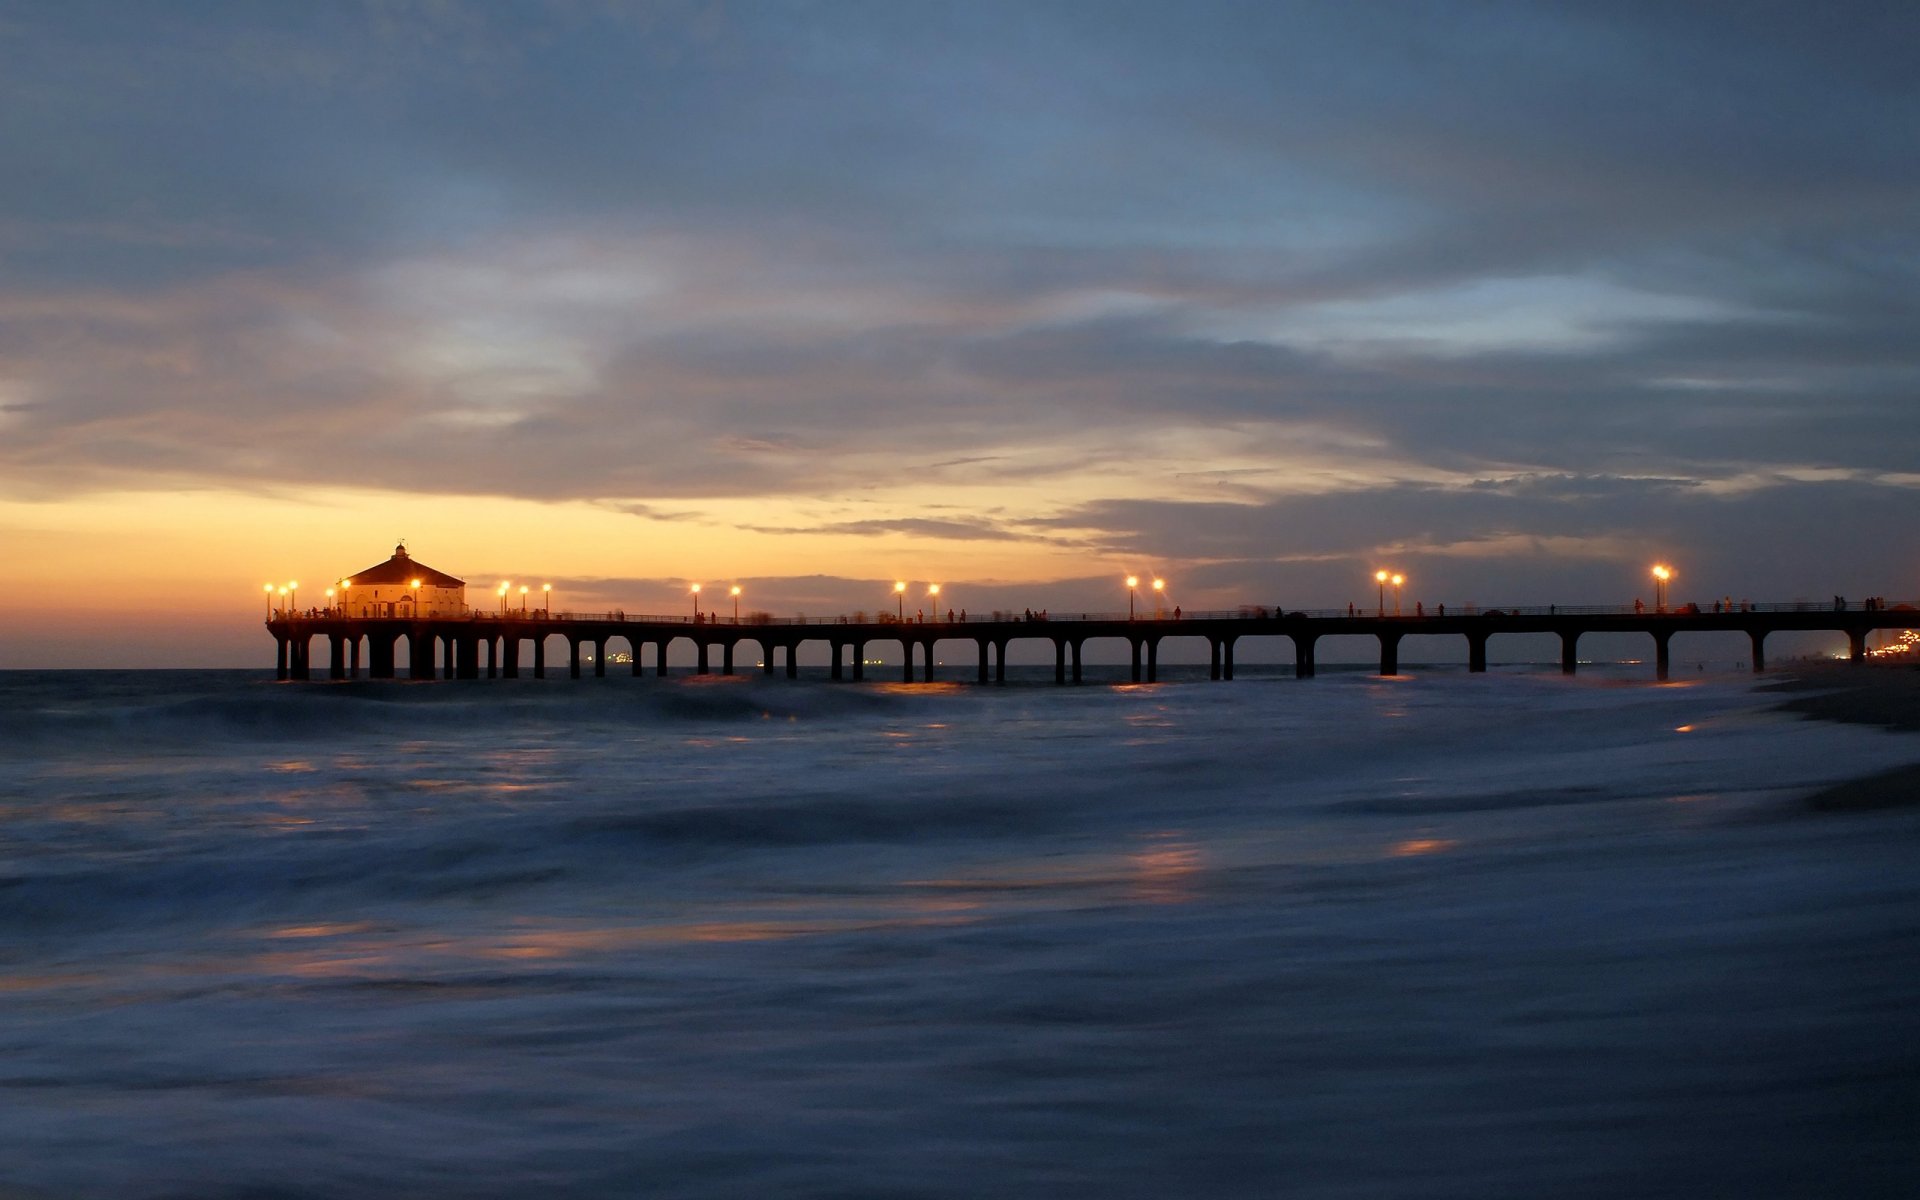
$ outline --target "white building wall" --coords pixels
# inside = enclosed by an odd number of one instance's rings
[[[443,588],[424,585],[416,590],[401,584],[350,585],[346,590],[347,600],[345,606],[350,617],[397,618],[462,616],[467,613],[463,588]],[[414,611],[417,593],[418,612]]]

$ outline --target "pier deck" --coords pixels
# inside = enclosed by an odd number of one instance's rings
[[[1792,603],[1665,611],[1606,607],[1501,608],[1413,615],[1258,609],[1133,617],[1123,614],[999,614],[948,621],[751,618],[740,621],[603,613],[475,614],[414,620],[351,617],[327,612],[273,613],[266,625],[276,641],[279,678],[310,679],[313,639],[325,638],[331,651],[327,677],[341,679],[361,676],[373,678],[396,678],[399,645],[405,641],[410,679],[519,677],[523,643],[531,643],[531,674],[546,677],[548,638],[558,635],[567,641],[569,675],[581,677],[583,648],[590,648],[593,674],[605,675],[609,644],[625,641],[634,675],[643,674],[649,648],[655,674],[666,675],[668,646],[684,639],[696,650],[696,673],[733,673],[736,648],[744,642],[758,646],[762,671],[796,677],[798,648],[812,641],[829,646],[832,679],[864,679],[868,644],[899,643],[905,682],[935,678],[937,642],[973,642],[977,651],[977,682],[1005,681],[1007,646],[1022,639],[1052,642],[1057,683],[1081,682],[1084,645],[1092,640],[1117,639],[1129,644],[1133,680],[1157,681],[1161,642],[1168,637],[1199,637],[1209,643],[1212,679],[1232,679],[1236,641],[1251,636],[1284,636],[1293,643],[1297,676],[1314,676],[1316,642],[1327,636],[1362,635],[1378,639],[1381,674],[1397,674],[1401,640],[1415,634],[1465,638],[1470,671],[1485,671],[1489,639],[1504,634],[1551,634],[1560,638],[1562,671],[1575,673],[1579,638],[1590,633],[1639,633],[1653,639],[1656,678],[1669,678],[1671,639],[1681,633],[1740,632],[1750,638],[1752,670],[1764,671],[1766,638],[1781,631],[1838,631],[1848,638],[1851,660],[1864,661],[1869,633],[1920,626],[1920,607],[1910,603],[1847,607]]]

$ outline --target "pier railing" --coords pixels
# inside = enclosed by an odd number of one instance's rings
[[[1823,602],[1798,600],[1785,602],[1724,602],[1657,607],[1649,605],[1464,605],[1380,610],[1375,607],[1342,609],[1242,606],[1231,609],[1116,612],[1030,610],[999,610],[907,617],[891,612],[861,612],[820,617],[752,614],[647,614],[615,609],[600,611],[565,610],[555,613],[539,610],[499,612],[474,609],[458,616],[432,615],[417,620],[564,622],[737,627],[743,628],[836,625],[961,625],[1021,623],[1124,623],[1275,619],[1446,619],[1472,617],[1676,616],[1837,612],[1912,611],[1920,622],[1920,601]],[[272,619],[351,619],[412,622],[413,615],[355,618],[347,610],[322,608],[292,611],[272,609]]]

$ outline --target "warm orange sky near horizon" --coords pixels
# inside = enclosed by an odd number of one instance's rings
[[[809,505],[719,500],[686,505],[700,514],[664,520],[587,502],[544,502],[480,496],[425,496],[340,489],[300,498],[230,492],[108,493],[50,503],[0,501],[0,554],[13,629],[37,631],[35,639],[0,636],[0,668],[114,664],[129,654],[146,665],[252,665],[257,659],[263,583],[299,581],[301,607],[322,605],[328,584],[385,559],[400,537],[420,561],[467,579],[470,604],[487,607],[498,582],[532,585],[558,582],[557,607],[679,612],[689,603],[682,581],[702,581],[719,592],[738,580],[795,577],[793,586],[752,586],[742,602],[785,613],[822,598],[817,574],[837,580],[990,581],[999,585],[1033,584],[1097,572],[1103,563],[1065,546],[806,531]],[[890,593],[877,585],[868,607],[891,603]],[[768,532],[784,515],[798,531]],[[948,595],[964,605],[965,587],[949,587]]]

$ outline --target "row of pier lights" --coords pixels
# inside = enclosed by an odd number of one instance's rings
[[[298,580],[279,585],[268,582],[263,585],[267,608],[267,618],[272,620],[276,595],[280,600],[280,608],[287,612],[297,611]],[[350,601],[350,590],[354,585],[353,579],[341,579],[336,587],[329,587],[324,590],[327,610],[334,609],[337,596],[340,608],[345,609]],[[496,589],[502,615],[507,613],[511,583],[502,581]],[[543,602],[541,611],[551,614],[552,584],[541,584]],[[409,580],[408,586],[413,594],[409,600],[418,610],[418,592],[425,582],[418,578]],[[518,589],[521,600],[520,612],[524,614],[528,611],[528,597],[531,586],[523,585]],[[737,586],[734,590],[736,597],[740,590]]]
[[[1402,572],[1379,569],[1372,575],[1377,587],[1377,616],[1386,616],[1385,593],[1389,585],[1394,589],[1394,616],[1402,616],[1402,592],[1408,577]],[[298,580],[279,585],[271,582],[263,584],[269,621],[272,617],[276,596],[283,611],[297,612]],[[1655,612],[1667,611],[1668,585],[1676,573],[1664,562],[1650,568],[1655,590]],[[332,610],[337,595],[342,609],[347,606],[353,579],[341,579],[336,587],[325,588],[326,608]],[[1131,574],[1125,577],[1129,603],[1128,619],[1135,620],[1140,576]],[[504,580],[495,588],[501,614],[507,616],[513,584]],[[1155,614],[1159,617],[1167,583],[1163,577],[1154,577],[1150,584],[1155,600]],[[904,623],[904,597],[909,585],[904,581],[893,582],[897,618]],[[700,605],[703,584],[690,584],[694,621],[699,623],[703,614]],[[743,588],[736,583],[729,588],[735,624],[739,622],[739,606]],[[541,584],[541,612],[551,615],[552,584]],[[531,585],[519,585],[520,613],[527,614]],[[422,579],[414,578],[408,582],[416,611]],[[943,585],[936,583],[928,584],[927,596],[937,605]]]

